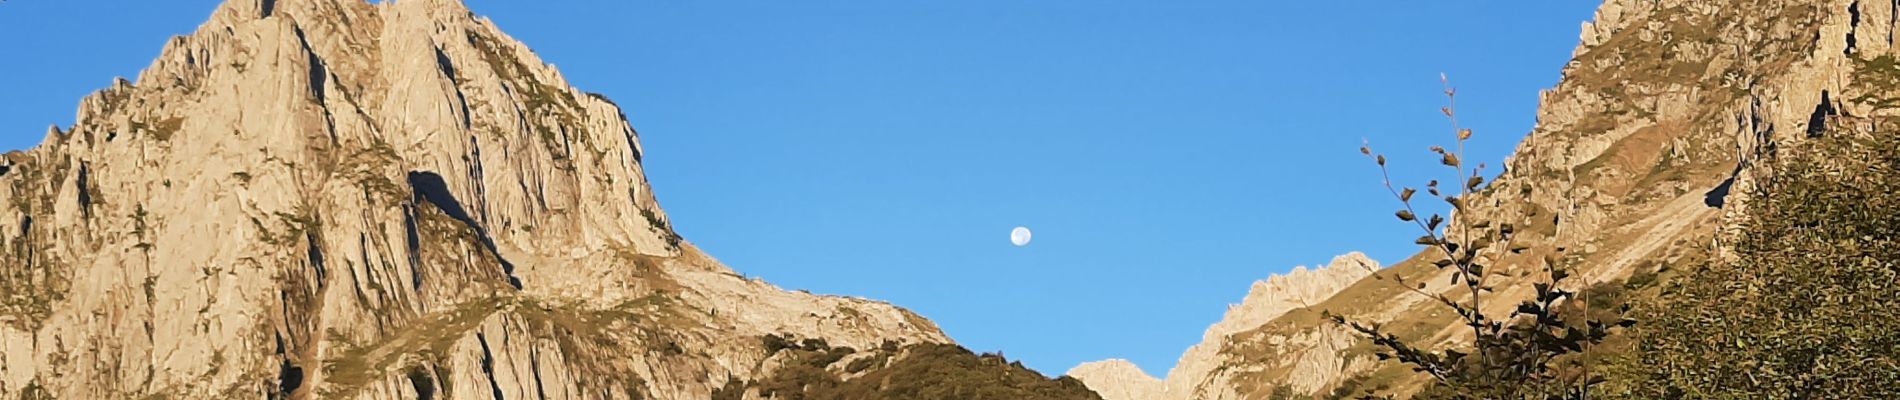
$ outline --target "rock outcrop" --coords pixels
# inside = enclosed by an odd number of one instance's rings
[[[455,0],[233,0],[192,34],[172,39],[136,81],[120,80],[82,101],[75,126],[50,130],[40,145],[0,160],[0,283],[0,398],[413,398],[550,399],[611,398],[702,399],[729,383],[760,379],[766,369],[765,335],[795,336],[864,349],[891,343],[949,343],[934,324],[905,310],[875,301],[789,292],[730,271],[675,234],[644,176],[639,138],[614,102],[570,87],[558,71]]]
[[[1124,359],[1110,359],[1081,364],[1067,371],[1065,375],[1080,380],[1101,396],[1104,400],[1133,400],[1164,399],[1166,388],[1163,381],[1148,375],[1132,362]]]
[[[1859,117],[1892,115],[1900,83],[1896,69],[1896,6],[1893,2],[1741,0],[1609,0],[1582,29],[1580,43],[1558,86],[1541,94],[1537,125],[1503,164],[1505,171],[1482,190],[1462,199],[1469,209],[1456,219],[1514,224],[1525,253],[1491,260],[1497,297],[1484,306],[1488,314],[1503,315],[1542,278],[1538,261],[1548,256],[1577,275],[1572,289],[1619,283],[1633,274],[1725,256],[1723,248],[1753,193],[1756,160],[1773,157],[1778,147],[1826,133],[1828,124],[1853,124]],[[1322,310],[1366,322],[1382,323],[1392,332],[1421,343],[1448,345],[1469,339],[1451,313],[1395,286],[1392,279],[1362,279],[1326,299],[1200,344],[1217,350],[1181,364],[1206,363],[1226,378],[1190,380],[1182,390],[1170,375],[1168,399],[1262,398],[1284,386],[1304,394],[1365,390],[1404,395],[1418,388],[1419,379],[1400,365],[1375,360],[1369,347],[1317,314]],[[1446,293],[1449,275],[1431,264],[1439,258],[1423,252],[1377,274],[1430,284],[1426,293]]]

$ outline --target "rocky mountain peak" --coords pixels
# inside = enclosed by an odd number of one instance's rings
[[[1147,374],[1135,364],[1125,359],[1110,359],[1099,361],[1083,363],[1069,370],[1066,375],[1082,381],[1106,400],[1165,399],[1165,387],[1162,381]]]
[[[1197,387],[1218,367],[1216,355],[1233,335],[1256,328],[1291,311],[1303,309],[1319,303],[1381,268],[1380,264],[1357,251],[1334,257],[1326,266],[1314,268],[1297,266],[1285,274],[1276,274],[1264,280],[1256,281],[1240,303],[1230,305],[1223,318],[1206,330],[1202,342],[1186,351],[1164,380],[1149,376],[1131,363],[1118,359],[1082,364],[1069,372],[1109,400],[1190,399],[1200,397]]]
[[[736,274],[676,235],[644,175],[639,138],[619,107],[603,96],[578,90],[528,48],[453,0],[235,0],[222,5],[192,34],[167,40],[159,57],[133,81],[120,80],[82,100],[74,127],[54,130],[35,148],[7,155],[0,173],[0,355],[0,398],[36,392],[63,398],[213,397],[414,398],[447,393],[483,393],[497,397],[577,397],[583,393],[642,398],[700,398],[729,381],[758,378],[767,356],[759,343],[765,335],[796,336],[865,350],[886,343],[948,343],[930,321],[882,302],[790,292]]]

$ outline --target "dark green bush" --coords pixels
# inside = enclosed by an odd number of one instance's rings
[[[858,351],[847,347],[820,346],[816,349],[793,349],[796,358],[770,376],[752,384],[764,396],[771,399],[805,400],[1100,400],[1098,396],[1079,381],[1066,377],[1053,379],[997,356],[979,356],[959,346],[947,344],[913,344],[890,352],[881,347],[869,351],[871,355],[850,362],[843,368],[847,373],[865,373],[848,381],[828,370],[828,366]],[[721,393],[735,393],[743,391],[727,388]],[[889,366],[882,366],[886,360],[892,360]]]
[[[1887,123],[1874,134],[1833,133],[1807,144],[1763,173],[1753,200],[1743,205],[1742,231],[1732,245],[1733,256],[1697,265],[1665,283],[1653,327],[1643,333],[1639,370],[1648,372],[1633,394],[1636,398],[1811,399],[1900,399],[1900,265],[1900,201],[1894,190],[1900,187],[1900,138],[1893,133],[1900,124]]]
[[[768,355],[777,353],[778,351],[790,348],[796,349],[797,346],[778,334],[767,334],[761,337],[762,346]]]

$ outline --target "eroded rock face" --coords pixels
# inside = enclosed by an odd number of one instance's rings
[[[1724,247],[1753,196],[1757,160],[1773,157],[1778,148],[1826,132],[1825,125],[1858,123],[1862,117],[1893,115],[1892,99],[1900,92],[1900,72],[1895,69],[1897,20],[1895,3],[1842,0],[1811,2],[1768,0],[1609,0],[1582,29],[1579,45],[1558,86],[1541,94],[1538,124],[1503,165],[1507,170],[1486,189],[1465,198],[1469,215],[1447,216],[1459,220],[1514,224],[1525,254],[1489,260],[1488,266],[1504,274],[1485,283],[1498,289],[1484,308],[1490,315],[1505,315],[1542,278],[1538,261],[1548,256],[1578,275],[1573,288],[1623,281],[1636,272],[1727,256]],[[1309,395],[1356,384],[1403,396],[1418,388],[1419,381],[1396,364],[1379,362],[1349,334],[1310,312],[1294,311],[1202,343],[1214,352],[1190,352],[1181,365],[1212,365],[1217,375],[1183,382],[1169,376],[1168,398],[1239,398],[1262,398],[1281,386]],[[1361,279],[1307,310],[1327,310],[1359,321],[1383,323],[1417,343],[1448,345],[1470,340],[1451,313],[1395,286],[1394,279]],[[1378,273],[1429,284],[1426,293],[1446,293],[1448,274],[1430,265],[1436,256],[1422,253]]]
[[[233,0],[189,36],[174,38],[136,81],[121,81],[83,100],[75,127],[51,130],[39,146],[0,160],[0,306],[0,398],[47,395],[59,398],[654,398],[701,399],[729,381],[757,378],[766,333],[821,338],[834,345],[869,348],[889,340],[904,343],[949,342],[933,324],[909,312],[880,302],[790,292],[735,274],[675,235],[643,175],[639,137],[612,101],[570,87],[558,71],[455,0]]]

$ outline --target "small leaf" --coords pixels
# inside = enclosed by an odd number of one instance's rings
[[[1460,165],[1460,161],[1458,157],[1454,154],[1446,153],[1441,161],[1446,166],[1456,167]]]
[[[1472,134],[1471,129],[1462,129],[1458,136],[1459,140],[1467,140],[1471,138]]]
[[[1408,201],[1414,195],[1416,191],[1411,188],[1404,188],[1400,195],[1401,201]]]
[[[1377,157],[1376,155],[1376,160],[1377,164],[1382,166],[1386,164],[1386,160],[1384,156],[1382,155],[1378,155]]]
[[[1400,210],[1395,213],[1396,217],[1402,221],[1409,222],[1413,221],[1417,218],[1411,211],[1407,210]]]
[[[1432,235],[1424,235],[1415,240],[1415,243],[1421,245],[1433,245],[1439,242],[1436,237]]]
[[[1371,151],[1369,147],[1365,146],[1363,146],[1359,149],[1362,154],[1367,155],[1371,155]]]
[[[1476,190],[1480,186],[1481,186],[1484,180],[1483,176],[1473,176],[1468,180],[1467,184],[1467,188],[1471,190]]]

